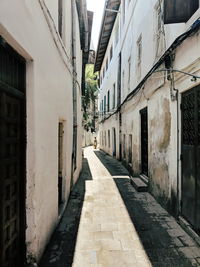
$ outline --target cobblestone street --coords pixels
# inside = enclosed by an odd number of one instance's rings
[[[198,246],[179,225],[155,200],[149,193],[138,193],[132,186],[126,169],[116,160],[102,152],[89,147],[84,150],[84,155],[88,162],[91,173],[92,180],[86,179],[86,175],[90,176],[89,170],[85,172],[86,164],[83,171],[85,186],[85,194],[78,232],[74,255],[73,267],[83,267],[87,266],[98,267],[116,266],[120,267],[129,266],[156,266],[160,267],[167,266],[200,266],[200,250]],[[61,233],[57,239],[55,234],[43,259],[41,266],[70,266],[69,255],[72,258],[73,251],[68,255],[69,251],[66,250],[65,246],[69,246],[67,229],[70,229],[66,214],[70,214],[70,200],[65,215],[57,230],[57,235]],[[75,221],[71,221],[71,230],[74,223],[78,228],[77,221],[79,218],[76,213],[80,213],[80,207],[74,214]]]

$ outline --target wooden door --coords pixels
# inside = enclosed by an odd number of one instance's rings
[[[24,265],[25,243],[25,161],[25,110],[24,106],[25,96],[25,62],[4,40],[0,39],[0,186],[0,266],[5,267],[20,267]]]
[[[182,106],[181,104],[182,112],[182,195],[181,208],[182,214],[190,223],[196,231],[200,233],[200,159],[200,96],[200,85],[182,94]]]
[[[142,174],[146,175],[148,178],[148,115],[147,108],[144,109],[140,111],[141,117],[141,170]]]

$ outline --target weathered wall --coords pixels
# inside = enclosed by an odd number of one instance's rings
[[[38,1],[29,1],[8,0],[0,2],[0,34],[23,56],[27,59],[27,158],[27,197],[26,201],[27,221],[26,237],[27,247],[27,252],[38,260],[43,250],[48,241],[53,230],[58,221],[58,125],[61,120],[64,124],[64,128],[63,179],[63,200],[65,204],[69,196],[71,173],[72,136],[73,124],[72,91],[72,81],[70,57],[71,31],[71,18],[70,1],[67,1],[65,12],[64,44],[66,45],[67,57],[60,43],[52,39],[57,39],[55,29],[53,29],[53,36]],[[78,74],[77,79],[81,85],[81,72],[82,54],[80,48],[80,41],[78,35],[78,18],[76,14],[77,30],[77,52]],[[45,1],[57,27],[57,4],[52,1]],[[77,150],[77,169],[74,175],[75,182],[80,171],[82,154],[80,141],[78,141]],[[78,93],[78,140],[81,140],[81,126],[80,89],[77,89]]]
[[[156,197],[161,198],[164,203],[169,196],[170,177],[169,176],[169,150],[171,135],[171,117],[172,115],[170,109],[169,89],[164,92],[162,91],[150,100],[148,104],[149,118],[148,117],[149,129],[149,178],[151,179],[150,186],[152,191]]]
[[[124,160],[128,162],[129,139],[129,135],[132,134],[132,164],[133,174],[137,175],[141,173],[141,123],[140,112],[143,108],[148,107],[148,132],[149,180],[149,189],[158,200],[174,214],[176,214],[177,204],[181,199],[181,163],[180,159],[181,143],[181,112],[180,107],[181,93],[197,85],[199,81],[191,82],[190,77],[183,75],[175,74],[175,87],[178,91],[178,102],[171,99],[170,87],[170,83],[166,78],[163,72],[153,74],[145,83],[141,90],[131,99],[125,103],[121,109],[122,123],[121,131],[122,147],[122,156],[124,146],[126,151]],[[125,12],[126,16],[124,24],[122,18],[120,24],[120,41],[109,66],[100,88],[100,103],[107,94],[107,91],[112,89],[112,84],[117,82],[117,68],[112,66],[117,66],[119,51],[122,54],[121,87],[122,102],[127,96],[135,88],[174,40],[178,36],[187,30],[193,24],[199,13],[199,9],[187,23],[183,23],[163,26],[159,46],[157,48],[157,17],[156,8],[159,2],[155,0],[147,1],[148,2],[132,0],[127,6]],[[200,62],[199,58],[200,46],[199,32],[189,38],[180,46],[176,49],[175,54],[174,68],[188,72],[192,72],[198,75],[200,70]],[[100,120],[100,134],[108,131],[113,124],[119,125],[119,120],[115,121],[116,114],[105,120]],[[138,75],[138,48],[137,41],[142,35],[141,72],[140,78]],[[104,59],[104,61],[100,72],[101,76],[107,58],[109,54],[109,47],[114,43],[115,37],[115,26]],[[101,142],[100,148],[111,154],[112,152],[108,146]],[[121,6],[121,13],[118,14],[118,20],[122,16],[123,11]],[[117,137],[117,148],[119,151],[119,134]],[[130,65],[130,82],[128,71]],[[125,144],[122,142],[125,134]],[[166,67],[162,64],[161,69]],[[112,107],[112,96],[110,105]],[[106,118],[108,114],[103,115]]]
[[[76,34],[75,38],[76,50],[76,67],[78,86],[76,82],[77,105],[77,149],[76,153],[77,157],[77,167],[73,176],[73,180],[74,184],[75,184],[79,176],[82,164],[82,112],[81,107],[82,103],[81,96],[82,94],[81,89],[82,69],[82,53],[80,53],[80,48],[81,50],[80,44],[80,40],[79,23],[77,9],[75,9],[75,18],[76,16],[75,23],[75,30]]]

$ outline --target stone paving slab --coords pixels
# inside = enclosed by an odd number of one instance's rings
[[[80,176],[69,197],[67,206],[64,213],[62,218],[51,239],[45,251],[39,264],[39,267],[71,267],[72,265],[75,247],[81,212],[83,202],[84,198],[86,181],[92,179],[92,178],[88,164],[87,159],[83,159],[83,169]],[[100,226],[96,225],[96,230],[100,230]],[[89,226],[88,223],[85,227],[85,228]],[[31,264],[30,267],[36,266]]]
[[[91,171],[93,177],[93,181],[87,181],[85,196],[81,217],[73,264],[74,267],[95,266],[134,266],[139,266],[142,257],[143,261],[143,266],[152,266],[138,237],[134,226],[131,221],[123,201],[110,174],[91,150],[91,148],[85,149],[85,155],[88,160]],[[84,226],[90,224],[85,228]]]
[[[92,148],[85,148],[85,155],[89,164],[93,179],[86,182],[86,190],[79,228],[73,264],[73,267],[96,266],[100,267],[119,266],[138,266],[179,267],[200,266],[200,250],[198,246],[184,231],[175,220],[155,200],[149,193],[138,193],[132,186],[126,170],[118,161],[105,154],[100,151],[93,152]]]

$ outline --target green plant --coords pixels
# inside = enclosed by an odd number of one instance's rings
[[[85,94],[83,102],[83,111],[84,109],[83,118],[83,124],[84,128],[88,131],[90,129],[94,130],[95,126],[94,127],[96,103],[98,88],[98,80],[97,82],[98,74],[96,73],[94,73],[94,65],[92,64],[88,64],[87,66],[86,64],[85,79]]]

